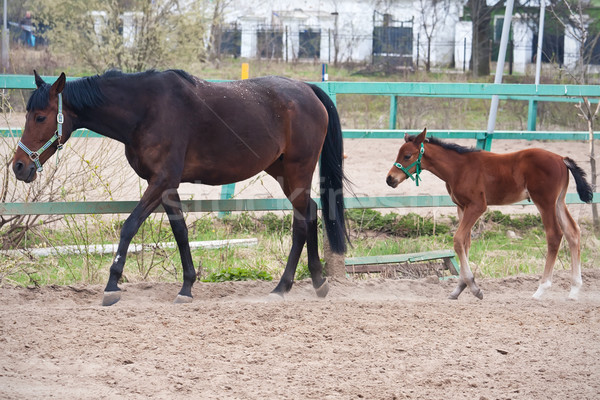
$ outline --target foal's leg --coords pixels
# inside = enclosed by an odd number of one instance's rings
[[[175,189],[162,195],[162,204],[169,218],[170,224],[179,249],[183,270],[183,285],[178,295],[175,300],[175,303],[188,303],[192,301],[192,295],[191,290],[196,278],[196,273],[192,260],[188,237],[188,230],[182,213],[180,197]]]
[[[554,203],[549,201],[536,203],[534,198],[533,200],[540,212],[546,235],[547,243],[547,252],[544,271],[538,288],[532,297],[535,299],[540,299],[546,290],[551,287],[553,270],[559,249],[563,234],[559,222]]]
[[[460,263],[459,281],[457,286],[454,291],[450,294],[449,298],[454,300],[457,299],[464,289],[468,286],[473,294],[479,299],[483,299],[483,293],[476,284],[468,262],[468,254],[470,246],[470,240],[471,230],[474,224],[486,209],[486,206],[470,205],[459,209],[459,213],[460,221],[459,226],[454,236],[454,249],[459,259]]]
[[[160,203],[162,194],[166,186],[155,184],[150,184],[146,190],[140,201],[130,215],[125,221],[121,230],[120,241],[118,246],[116,255],[110,270],[109,280],[105,289],[102,305],[109,306],[119,301],[121,296],[121,292],[118,286],[118,282],[121,277],[126,259],[129,244],[143,222]]]
[[[582,285],[581,268],[580,229],[578,225],[572,217],[567,208],[563,198],[558,200],[556,209],[559,223],[563,231],[563,233],[569,245],[571,257],[571,273],[572,283],[570,292],[568,298],[573,300],[577,300],[580,289]]]

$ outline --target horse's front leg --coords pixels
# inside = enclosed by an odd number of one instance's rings
[[[175,300],[175,303],[188,303],[192,301],[192,295],[191,291],[193,285],[196,280],[196,272],[193,263],[189,243],[187,226],[184,219],[182,211],[180,198],[176,190],[173,189],[164,193],[162,197],[162,204],[168,216],[172,230],[178,246],[183,269],[183,285],[178,295]]]
[[[118,283],[122,275],[129,245],[133,237],[137,232],[140,226],[161,202],[161,196],[164,190],[163,186],[150,184],[146,190],[140,201],[125,222],[121,230],[120,240],[117,251],[110,270],[109,279],[105,289],[102,304],[104,306],[109,306],[114,304],[120,300],[121,296],[121,292]]]
[[[460,264],[459,281],[457,286],[448,298],[456,300],[465,288],[468,286],[473,295],[480,299],[483,299],[483,293],[475,282],[474,277],[469,265],[468,256],[471,240],[470,241],[471,230],[474,224],[487,208],[485,206],[479,207],[471,207],[463,207],[459,212],[460,220],[459,226],[454,236],[454,249],[459,259]]]

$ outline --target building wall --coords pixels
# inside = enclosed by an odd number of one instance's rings
[[[413,20],[413,63],[419,55],[421,64],[426,54],[427,41],[419,8],[430,6],[418,0],[397,1],[387,6],[380,2],[365,2],[350,0],[309,1],[305,0],[279,0],[251,3],[233,0],[226,7],[223,20],[225,24],[236,23],[241,27],[242,32],[241,57],[256,58],[257,50],[256,31],[263,25],[279,26],[285,33],[283,40],[283,57],[289,60],[296,58],[299,44],[298,39],[298,32],[304,26],[319,28],[321,32],[320,61],[333,62],[336,57],[337,46],[337,62],[371,62],[373,53],[374,13],[390,14],[393,20]],[[453,39],[461,5],[458,1],[448,0],[448,8],[437,11],[442,20],[438,22],[432,38],[432,50],[431,57],[434,64],[450,64],[454,57]]]

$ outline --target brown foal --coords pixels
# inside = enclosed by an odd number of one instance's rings
[[[533,297],[538,300],[551,285],[552,273],[563,234],[569,245],[571,255],[572,283],[569,298],[576,299],[582,285],[580,255],[580,229],[566,207],[565,200],[569,179],[569,170],[573,174],[581,201],[592,202],[593,190],[585,178],[585,173],[573,160],[542,149],[528,149],[506,154],[497,154],[444,142],[434,138],[426,138],[426,129],[417,136],[405,136],[405,143],[401,146],[395,163],[388,173],[387,184],[395,188],[409,177],[418,183],[420,169],[430,171],[445,182],[448,192],[458,209],[459,225],[454,237],[454,249],[460,261],[460,273],[458,285],[449,297],[455,300],[467,286],[476,297],[483,299],[483,293],[476,284],[468,262],[468,257],[471,241],[471,230],[475,222],[486,210],[488,205],[505,205],[528,199],[534,203],[540,212],[547,239],[547,253],[544,271],[538,288]]]

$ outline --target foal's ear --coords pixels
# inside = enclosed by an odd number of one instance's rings
[[[425,141],[427,130],[425,127],[424,130],[415,138],[415,142],[417,145],[422,143]]]
[[[66,78],[66,76],[64,72],[62,72],[58,79],[55,81],[51,88],[52,92],[56,95],[62,92],[65,86]]]
[[[35,83],[37,87],[38,88],[45,84],[45,82],[40,76],[34,68],[34,73]]]

